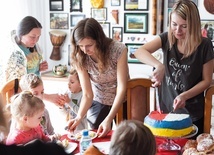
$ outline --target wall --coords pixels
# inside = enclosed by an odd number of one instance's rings
[[[82,0],[83,2],[83,12],[74,12],[70,13],[70,9],[69,0],[64,0],[64,11],[49,11],[49,1],[47,0],[45,3],[47,9],[46,12],[46,19],[44,24],[42,25],[46,25],[46,29],[45,33],[46,39],[45,47],[43,47],[45,52],[45,59],[48,61],[49,65],[49,71],[54,65],[63,64],[67,64],[68,60],[68,46],[70,43],[70,29],[72,29],[72,27],[68,27],[70,28],[66,30],[59,29],[67,33],[67,35],[66,39],[64,43],[61,47],[61,55],[62,57],[60,61],[56,61],[52,60],[49,59],[52,49],[52,45],[50,41],[49,32],[53,29],[50,29],[50,14],[51,12],[56,13],[68,13],[70,18],[70,14],[85,14],[87,18],[88,17],[91,17],[91,5],[90,0]],[[147,42],[155,37],[151,34],[152,28],[151,30],[152,15],[151,17],[152,7],[152,1],[148,0],[149,4],[149,9],[148,11],[139,11],[141,12],[149,13],[148,14],[149,19],[148,34],[123,34],[123,42],[126,43],[144,43],[143,39],[146,38]],[[105,0],[104,8],[105,7],[106,7],[108,12],[107,17],[107,22],[111,22],[112,20],[111,10],[119,10],[119,24],[115,25],[111,23],[110,32],[112,31],[112,27],[124,27],[124,13],[127,12],[135,12],[133,13],[140,12],[138,11],[124,11],[124,0],[120,0],[120,6],[111,6],[111,0]],[[141,64],[129,64],[129,66],[130,72],[132,77],[144,76],[146,77],[150,76],[151,72],[151,67]],[[203,5],[203,1],[199,0],[198,1],[198,7],[200,12],[201,18],[202,19],[214,19],[214,15],[211,14],[206,11]],[[168,1],[164,1],[164,31],[167,30],[167,24],[168,8],[167,10]],[[136,40],[132,41],[127,37],[140,37],[139,41]],[[69,18],[69,22],[70,24],[70,20]]]

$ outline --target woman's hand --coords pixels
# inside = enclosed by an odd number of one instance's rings
[[[161,64],[156,67],[155,68],[153,72],[153,74],[151,80],[153,82],[152,86],[155,87],[159,86],[159,84],[160,86],[163,79],[165,72],[165,66],[162,64]]]
[[[62,107],[65,103],[64,95],[54,94],[44,94],[44,99],[55,104],[57,106]]]
[[[98,130],[97,131],[98,136],[99,138],[102,137],[106,136],[111,130],[111,122],[108,122],[104,120],[99,126]]]
[[[186,102],[186,101],[185,97],[181,94],[177,96],[174,100],[173,105],[174,111],[180,108],[185,108]]]
[[[70,119],[67,124],[67,127],[66,127],[68,131],[73,132],[74,132],[74,131],[81,121],[81,119],[77,117],[73,119]]]
[[[48,69],[48,65],[47,61],[44,61],[40,63],[39,68],[40,71],[44,71]]]

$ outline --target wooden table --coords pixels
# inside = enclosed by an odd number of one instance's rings
[[[168,151],[158,150],[158,145],[164,142],[166,142],[166,139],[162,138],[157,138],[156,136],[157,151],[156,155],[176,155],[180,154],[181,151]],[[113,133],[113,130],[111,131],[107,134],[108,135],[102,138],[96,138],[91,141],[93,142],[91,143],[102,142],[110,141],[112,133]],[[62,138],[62,140],[65,139],[69,140],[70,142],[74,142],[78,144],[78,146],[73,153],[74,154],[79,153],[79,142],[74,140],[69,139],[67,136],[68,135],[63,135]],[[183,147],[188,139],[177,139],[175,140],[173,141],[182,147],[181,148]]]

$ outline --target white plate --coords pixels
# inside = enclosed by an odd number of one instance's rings
[[[77,143],[69,142],[68,146],[65,148],[65,152],[69,154],[73,152],[76,148],[77,147]]]
[[[107,155],[108,154],[109,154],[110,145],[110,141],[106,142],[97,142],[92,144],[94,145],[103,153]]]
[[[78,140],[79,141],[81,139],[82,133],[81,131],[75,134],[76,135],[70,134],[68,134],[67,137],[72,140]],[[89,135],[92,140],[96,138],[97,137],[97,133],[93,131],[89,131]]]

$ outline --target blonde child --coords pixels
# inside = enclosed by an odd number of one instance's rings
[[[40,124],[45,109],[45,105],[41,99],[35,96],[29,91],[24,91],[17,95],[12,100],[12,102],[10,107],[11,115],[14,122],[15,120],[15,126],[10,131],[6,140],[6,145],[16,144],[17,145],[21,144],[25,144],[33,140],[38,139],[43,141],[46,142],[51,140],[44,132]]]
[[[33,73],[29,73],[21,77],[20,83],[20,87],[22,91],[29,91],[35,96],[43,100],[44,90],[43,82],[41,78],[37,75]],[[41,122],[41,124],[45,133],[45,134],[49,135],[53,135],[54,133],[54,129],[51,122],[48,110],[45,107],[43,118]]]
[[[67,120],[71,119],[70,118],[70,117],[75,118],[79,109],[80,104],[82,96],[82,90],[79,79],[78,75],[75,69],[73,68],[72,67],[69,73],[68,80],[68,90],[66,94],[65,95],[65,100],[66,104],[64,106],[68,114]],[[88,127],[86,116],[85,116],[83,120],[81,122],[76,128],[76,131],[84,129],[87,129]]]

